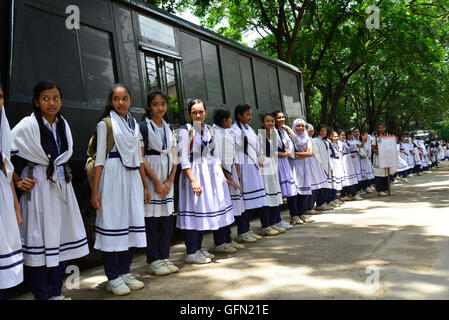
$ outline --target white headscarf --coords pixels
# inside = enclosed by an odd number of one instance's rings
[[[44,166],[49,166],[49,155],[47,155],[41,145],[40,128],[34,113],[30,116],[23,119],[13,128],[12,135],[13,143],[17,149],[19,156],[24,159],[33,163]],[[67,141],[67,150],[59,155],[54,161],[55,170],[51,179],[54,183],[50,184],[55,188],[57,193],[61,200],[66,201],[60,186],[56,181],[58,181],[56,167],[67,163],[73,154],[73,141],[70,128],[65,119],[61,117],[64,121]]]
[[[306,122],[302,119],[299,118],[294,121],[292,127],[293,132],[296,134],[296,138],[292,139],[295,145],[299,152],[303,152],[306,151],[308,143],[309,143],[310,139],[306,129],[304,130],[302,134],[301,134],[297,131],[296,130],[297,125],[301,123],[305,125],[306,127]]]
[[[6,116],[6,111],[4,105],[3,107],[0,111],[0,117],[1,115],[0,122],[0,151],[4,155],[9,159],[11,154],[11,144],[12,142],[10,126]]]
[[[129,169],[135,169],[139,168],[142,161],[142,158],[140,146],[140,142],[139,127],[136,121],[131,114],[132,113],[127,112],[127,119],[125,119],[112,110],[110,113],[114,141],[121,158],[122,164]],[[130,127],[129,121],[134,124],[134,128]]]
[[[171,151],[173,147],[176,147],[176,141],[168,124],[162,119],[163,126],[165,134],[165,138],[167,145],[165,149],[163,147],[163,143],[164,137],[161,136],[161,132],[157,128],[159,127],[154,123],[155,122],[147,117],[145,119],[148,129],[148,147],[166,156],[161,157],[161,161],[164,167],[170,164],[173,164],[173,155]],[[157,130],[153,130],[154,127]]]
[[[213,127],[215,131],[215,155],[221,163],[223,167],[223,169],[232,174],[232,166],[235,161],[235,143],[230,128],[226,129],[213,123]]]
[[[14,144],[18,151],[19,156],[24,159],[39,165],[48,166],[49,162],[48,156],[45,152],[41,145],[40,130],[39,125],[34,113],[30,116],[23,119],[13,128],[12,133],[13,144]],[[62,165],[68,162],[73,153],[73,142],[70,128],[64,118],[63,119],[65,126],[68,148],[65,152],[61,154],[55,159],[54,164],[56,166]],[[54,175],[54,179],[56,182],[56,169]]]
[[[5,165],[7,177],[8,182],[10,182],[12,175],[14,169],[9,159],[11,154],[12,139],[10,127],[8,120],[7,120],[5,107],[3,106],[0,110],[0,150],[2,161]]]

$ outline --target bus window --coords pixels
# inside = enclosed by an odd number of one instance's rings
[[[180,102],[181,101],[179,91],[180,87],[179,82],[179,69],[177,60],[145,54],[145,61],[146,77],[145,85],[147,92],[159,88],[166,94],[169,100],[169,107],[165,119],[169,124],[179,124],[183,123],[183,114]]]

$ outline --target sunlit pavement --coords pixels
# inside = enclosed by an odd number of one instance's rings
[[[207,265],[184,265],[185,247],[183,243],[173,245],[170,257],[180,269],[179,273],[160,277],[149,274],[144,254],[140,254],[135,257],[132,267],[133,274],[145,283],[145,288],[123,297],[116,297],[106,291],[106,279],[102,266],[81,272],[80,290],[64,290],[63,294],[75,300],[116,299],[192,299],[197,300],[220,299],[449,299],[449,163],[445,162],[442,168],[434,170],[432,174],[409,178],[410,183],[392,185],[393,197],[377,197],[377,192],[364,196],[365,200],[350,202],[329,213],[312,216],[316,223],[298,226],[281,235],[260,240],[233,254],[217,254],[213,262]],[[213,248],[213,240],[210,232],[204,239],[204,247]],[[256,219],[251,223],[254,229],[260,227],[260,222]],[[30,293],[17,299],[32,299]],[[288,213],[284,211],[283,218],[287,219]],[[237,232],[234,226],[233,235]]]

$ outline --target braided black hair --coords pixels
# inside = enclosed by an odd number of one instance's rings
[[[57,89],[59,92],[62,101],[62,91],[58,84],[50,81],[40,81],[33,89],[33,94],[32,103],[34,107],[33,112],[37,121],[39,125],[40,132],[41,144],[44,150],[45,154],[50,155],[50,143],[46,128],[43,122],[43,118],[40,107],[36,106],[35,101],[38,101],[42,92],[48,90],[53,89]],[[56,116],[58,121],[57,122],[57,132],[61,140],[61,153],[62,153],[68,150],[68,143],[66,135],[65,126],[65,122],[59,111]],[[54,182],[51,178],[53,176],[55,168],[54,165],[54,159],[48,155],[49,163],[46,170],[47,179]],[[66,183],[70,182],[70,178],[66,168],[64,166],[64,172]]]

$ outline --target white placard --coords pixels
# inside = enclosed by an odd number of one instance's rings
[[[396,140],[395,136],[384,136],[377,138],[377,146],[379,154],[379,168],[394,168],[399,167],[399,154]]]

